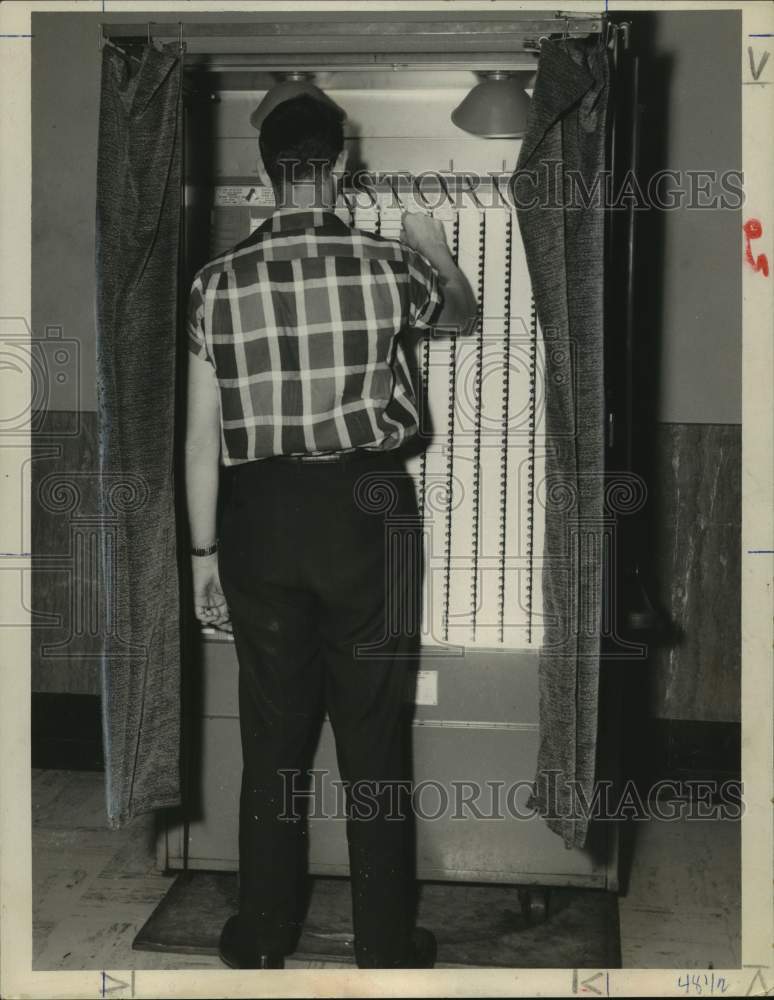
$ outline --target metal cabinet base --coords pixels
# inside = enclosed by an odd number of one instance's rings
[[[418,879],[454,880],[617,890],[617,832],[615,823],[592,823],[587,848],[570,849],[525,807],[533,777],[538,746],[537,659],[535,652],[469,652],[457,656],[431,649],[421,663],[414,695],[417,701],[412,729]],[[156,857],[161,868],[176,869],[236,870],[238,862],[237,837],[241,755],[237,701],[237,662],[232,641],[211,636],[202,641],[195,716],[188,822],[169,818],[159,837]],[[314,760],[310,802],[310,872],[322,875],[347,875],[348,869],[343,803],[331,727],[325,720]]]

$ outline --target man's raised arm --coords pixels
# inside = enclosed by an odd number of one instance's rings
[[[432,323],[433,327],[444,328],[463,335],[471,333],[474,328],[478,314],[478,308],[475,296],[467,279],[455,262],[449,249],[443,224],[425,213],[406,213],[403,217],[403,241],[426,258],[438,272],[443,299],[441,311]]]

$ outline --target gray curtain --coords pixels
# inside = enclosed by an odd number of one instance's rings
[[[108,822],[116,827],[142,812],[180,803],[180,616],[173,475],[177,308],[177,273],[181,196],[182,68],[179,56],[149,44],[139,59],[130,59],[107,44],[103,49],[97,180],[97,366],[103,547],[103,598],[111,612],[102,653],[102,693]]]
[[[546,344],[545,385],[547,442],[546,480],[536,499],[545,505],[544,568],[542,582],[546,632],[539,663],[540,743],[533,804],[568,847],[583,847],[589,826],[581,803],[592,801],[597,735],[601,600],[602,596],[603,434],[603,267],[605,132],[609,82],[608,51],[599,39],[543,41],[526,133],[512,183],[538,317]]]

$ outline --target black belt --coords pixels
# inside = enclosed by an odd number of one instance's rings
[[[300,454],[276,455],[267,460],[272,461],[308,464],[357,461],[379,453],[375,451],[357,448],[347,450],[314,454]]]

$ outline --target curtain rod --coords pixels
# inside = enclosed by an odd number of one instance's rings
[[[103,22],[101,27],[105,38],[122,39],[147,37],[199,39],[267,38],[277,42],[280,38],[301,40],[305,38],[358,39],[379,38],[383,44],[390,38],[401,38],[407,35],[426,41],[430,39],[447,40],[451,37],[478,40],[505,35],[533,39],[552,34],[573,37],[601,34],[606,28],[607,20],[604,16],[586,17],[559,15],[548,18],[523,18],[498,16],[489,19],[436,21],[405,19],[379,20],[370,15],[368,21],[338,20],[331,14],[322,19],[265,20],[202,22],[147,22],[144,32],[141,24]]]
[[[385,35],[400,35],[406,32],[438,36],[466,34],[471,35],[501,33],[531,35],[544,30],[556,34],[580,35],[599,34],[604,30],[606,16],[585,17],[571,14],[540,18],[497,15],[489,18],[457,19],[440,21],[393,17],[389,20],[381,20],[371,15],[365,20],[337,20],[335,11],[323,17],[241,21],[158,21],[119,23],[103,22],[103,29],[107,35],[115,37],[137,37],[145,31],[159,37],[173,37],[183,30],[187,38],[210,37],[301,35],[312,33],[316,35],[357,36],[374,34]]]

